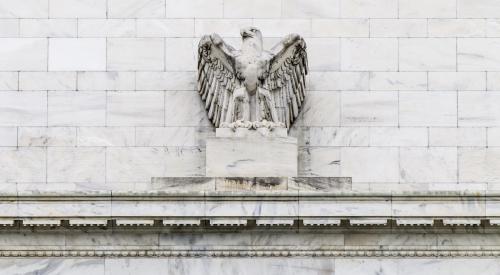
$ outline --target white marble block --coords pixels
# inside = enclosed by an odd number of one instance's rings
[[[297,176],[297,161],[298,157],[297,140],[298,139],[286,136],[286,128],[284,133],[279,131],[280,129],[270,132],[242,129],[238,129],[234,132],[229,129],[217,129],[216,137],[207,139],[206,148],[206,175],[213,177],[293,177]]]

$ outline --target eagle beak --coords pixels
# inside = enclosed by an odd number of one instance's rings
[[[242,30],[241,33],[241,35],[243,39],[246,38],[253,36],[250,34],[252,33],[250,33],[246,30]]]

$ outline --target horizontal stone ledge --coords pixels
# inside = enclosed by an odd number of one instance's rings
[[[17,192],[4,192],[0,193],[0,202],[5,201],[64,201],[68,200],[73,201],[102,201],[139,200],[143,201],[158,200],[244,200],[286,200],[319,199],[330,200],[339,199],[374,200],[376,199],[383,200],[387,199],[392,200],[446,200],[500,200],[500,191],[407,191],[377,192],[345,191],[347,190],[329,191],[322,191],[278,190],[268,191],[264,190],[252,191],[206,191],[178,190],[174,191],[164,190],[139,191],[135,190],[99,191],[81,191],[65,190],[55,191],[24,190]]]
[[[368,217],[364,218],[356,217],[318,218],[264,217],[260,218],[250,217],[218,217],[214,218],[198,217],[192,217],[188,219],[162,217],[158,218],[147,217],[133,218],[113,218],[109,217],[95,218],[67,218],[3,218],[1,223],[0,228],[31,227],[119,227],[125,228],[130,227],[198,227],[202,228],[211,227],[271,227],[275,226],[286,227],[305,227],[309,228],[320,227],[339,227],[343,228],[352,227],[433,227],[475,227],[484,226],[496,228],[500,225],[497,219],[465,218],[450,218],[442,217],[422,219],[423,218],[376,218]]]
[[[269,249],[265,250],[259,249],[238,250],[234,249],[214,250],[181,250],[159,249],[111,249],[107,250],[97,249],[72,249],[62,250],[49,248],[44,250],[37,249],[27,250],[22,249],[12,250],[0,250],[0,257],[104,257],[108,258],[119,257],[156,257],[222,257],[226,258],[235,257],[347,257],[365,257],[382,258],[386,257],[423,258],[431,257],[448,258],[465,257],[469,258],[484,257],[492,257],[496,258],[500,257],[500,249],[472,249],[468,247],[459,249],[389,249],[385,248],[367,249],[361,247],[356,249],[332,249],[312,250],[304,249],[300,250],[288,249],[276,250],[278,249]]]
[[[29,223],[38,223],[29,219],[89,219],[93,220],[104,219],[121,219],[125,225],[132,219],[216,219],[274,219],[278,220],[301,219],[321,219],[325,220],[348,219],[371,219],[370,224],[381,223],[380,220],[395,219],[402,224],[429,224],[428,219],[448,219],[450,224],[459,224],[491,219],[493,224],[500,224],[500,194],[485,194],[458,192],[411,193],[391,194],[352,193],[348,192],[328,193],[273,192],[269,193],[247,192],[209,192],[166,194],[159,192],[146,193],[125,193],[120,195],[70,194],[41,194],[30,196],[0,197],[0,224],[9,223],[6,219],[22,219]]]

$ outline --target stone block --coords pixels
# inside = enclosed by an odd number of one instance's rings
[[[405,0],[401,0],[399,3],[399,16],[403,18],[452,18],[456,17],[456,0],[423,0],[419,1]]]
[[[298,172],[300,176],[327,176],[332,177],[340,175],[340,149],[337,147],[301,147],[299,151],[299,163]]]
[[[347,1],[343,0],[345,1],[341,1],[340,8],[340,13],[341,17],[346,18],[396,18],[398,13],[398,1],[394,0],[363,0]]]
[[[459,18],[495,18],[500,16],[500,2],[493,0],[457,0],[457,14]]]
[[[196,75],[191,72],[136,72],[136,90],[144,90],[149,91],[153,90],[184,91],[191,91],[196,89]]]
[[[77,86],[78,84],[78,90],[134,90],[135,86],[135,72],[91,72],[87,71],[85,72],[79,72],[78,75]]]
[[[140,37],[192,37],[194,33],[194,24],[195,24],[193,19],[137,19],[137,36]],[[211,32],[205,32],[202,34],[209,33]]]
[[[487,72],[487,90],[500,90],[500,72]],[[500,32],[499,35],[500,37]]]
[[[113,38],[108,39],[107,50],[107,69],[110,70],[126,71],[143,70],[159,71],[164,69],[164,54],[165,48],[164,43],[164,39],[158,38]]]
[[[105,182],[105,152],[104,148],[98,148],[88,147],[84,148],[72,147],[50,147],[47,152],[47,182]]]
[[[370,37],[423,37],[427,36],[427,23],[426,19],[370,19]]]
[[[466,146],[486,146],[487,135],[486,132],[486,128],[476,127],[430,127],[429,130],[429,146],[455,146],[459,147]],[[492,140],[488,136],[488,142]]]
[[[233,177],[225,178],[215,178],[215,187],[217,191],[257,191],[270,190],[268,191],[277,190],[288,190],[288,185],[289,179],[284,177]]]
[[[106,18],[106,10],[107,0],[50,0],[49,11],[49,16],[52,18]]]
[[[2,92],[0,95],[0,126],[47,126],[47,94],[44,92]]]
[[[291,18],[323,18],[336,17],[339,15],[340,5],[340,0],[319,0],[315,1],[299,0],[288,0],[290,1],[285,1],[281,4],[283,5],[282,10],[284,17]]]
[[[46,180],[46,150],[43,148],[10,147],[9,147],[2,147],[0,151],[0,183],[17,182],[17,183],[34,182],[42,182]]]
[[[404,71],[456,71],[456,39],[450,38],[403,38],[399,40],[399,70]]]
[[[193,92],[177,91],[167,91],[165,94],[165,126],[169,127],[172,126],[184,126],[207,127],[211,126],[211,122],[209,120],[202,101],[199,98],[198,92],[192,91]],[[184,106],[181,108],[178,106]]]
[[[24,18],[46,18],[48,15],[48,0],[34,0],[6,1],[5,0],[0,2],[0,18],[17,18],[19,17]]]
[[[370,137],[369,142],[370,146],[428,146],[428,130],[424,127],[370,127],[369,132]]]
[[[151,187],[154,189],[159,189],[167,191],[216,191],[216,179],[208,177],[151,177]]]
[[[19,20],[15,19],[0,19],[0,37],[17,37],[19,33]]]
[[[360,91],[369,90],[369,72],[346,72],[324,71],[321,72],[310,72],[308,76],[309,85],[308,91],[326,91],[339,90]]]
[[[388,91],[390,92],[379,92],[375,93],[369,92],[341,92],[341,126],[397,126],[398,122],[398,92]]]
[[[134,127],[78,127],[78,133],[77,142],[78,146],[133,146],[135,142],[135,131]]]
[[[500,39],[496,38],[458,38],[457,53],[457,65],[459,71],[498,71],[500,68],[500,54],[497,50],[500,44]]]
[[[428,28],[429,36],[434,37],[484,37],[486,33],[486,21],[483,19],[429,19]]]
[[[352,178],[348,177],[297,177],[288,179],[288,190],[311,191],[329,191],[348,190],[352,190]]]
[[[21,71],[19,70],[28,71],[44,71],[47,67],[47,40],[40,38],[2,38],[0,48],[0,70],[5,71]]]
[[[307,42],[308,52],[309,67],[311,71],[335,71],[340,69],[340,39],[336,38],[309,38]]]
[[[228,136],[230,130],[224,133],[217,133],[217,137],[207,139],[206,152],[206,172],[207,176],[225,177],[290,177],[297,176],[297,161],[298,157],[297,142],[297,138],[287,137],[278,137],[270,135],[260,135],[259,132],[248,130],[247,136],[238,131],[234,132],[234,136]]]
[[[332,91],[309,91],[304,102],[304,106],[302,110],[302,114],[303,120],[305,126],[340,126],[341,93]]]
[[[396,90],[403,91],[410,91],[423,90],[427,89],[427,73],[423,72],[371,72],[370,77],[370,90],[375,91],[392,91]]]
[[[104,126],[106,119],[106,94],[103,92],[77,92],[59,91],[57,92],[49,92],[48,115],[49,126]]]
[[[368,20],[364,19],[313,19],[312,22],[311,32],[314,37],[367,37],[369,31]]]
[[[485,126],[500,126],[500,109],[498,108],[500,101],[500,94],[491,92],[458,92],[458,126],[478,127]]]
[[[165,38],[165,69],[168,71],[186,71],[193,70],[197,65],[196,59],[198,39],[188,38]]]
[[[54,38],[62,38],[77,37],[77,19],[19,19],[19,35],[22,37],[36,37],[43,38],[47,37]]]
[[[134,37],[136,33],[136,20],[132,19],[82,19],[78,21],[78,33],[79,37]]]
[[[298,33],[302,36],[307,37],[311,36],[311,21],[307,19],[294,19],[289,18],[285,19],[254,19],[253,24],[263,30],[266,37],[278,37],[280,38],[287,35],[291,33]]]
[[[19,90],[26,90],[30,91],[43,90],[76,90],[76,72],[19,72]]]
[[[196,19],[195,23],[195,36],[199,37],[209,33],[217,33],[223,37],[239,37],[239,32],[241,28],[247,26],[252,25],[252,19],[207,19],[203,18],[201,19]],[[178,19],[175,20],[178,21]]]
[[[162,126],[164,122],[164,93],[157,91],[139,93],[133,92],[108,92],[107,101],[107,126]]]
[[[344,71],[396,71],[398,66],[398,44],[397,39],[393,38],[345,38],[341,40],[341,69]]]
[[[341,176],[352,177],[353,182],[399,182],[399,152],[398,148],[390,147],[342,147],[340,152],[341,160]]]
[[[165,13],[165,2],[162,0],[107,0],[108,10],[108,17],[111,18],[159,18],[164,17]]]
[[[18,145],[21,146],[76,146],[76,128],[72,127],[19,127],[17,135],[18,135]]]
[[[49,43],[49,71],[73,71],[77,70],[82,71],[86,70],[95,71],[104,70],[106,67],[106,39],[102,38],[52,38]]]
[[[18,88],[18,73],[16,72],[0,72],[0,91],[8,91],[17,90]]]
[[[188,127],[137,127],[135,134],[136,146],[143,146],[147,147],[152,146],[197,146],[204,145],[206,137],[214,135],[212,128],[206,127],[208,128],[200,127],[202,128]]]
[[[486,72],[429,72],[428,77],[428,89],[432,91],[450,91],[457,90],[461,91],[478,90],[485,90],[486,86]]]
[[[15,127],[0,127],[0,146],[17,146],[17,128]]]
[[[305,143],[300,145],[319,146],[369,146],[371,138],[371,131],[379,128],[359,127],[312,127],[308,128],[303,128],[304,134],[303,141]],[[391,129],[393,128],[384,127],[384,129]]]
[[[457,107],[456,92],[419,92],[408,92],[400,93],[399,98],[399,122],[400,126],[456,126],[457,122]]]
[[[401,149],[399,154],[400,156],[400,182],[411,183],[422,182],[445,183],[452,183],[457,181],[457,149],[452,147],[450,148],[441,147],[427,148],[405,148]]]
[[[223,16],[223,1],[221,0],[203,1],[205,0],[188,0],[182,1],[170,0],[166,0],[166,17],[171,18],[182,18],[205,17],[217,18]]]
[[[276,1],[258,0],[250,2],[243,0],[224,0],[223,11],[224,17],[229,18],[279,18],[281,15],[281,1]]]

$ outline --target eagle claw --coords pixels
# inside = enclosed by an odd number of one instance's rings
[[[283,123],[279,122],[275,122],[264,120],[261,121],[257,121],[253,122],[253,128],[255,129],[262,128],[266,128],[270,130],[271,131],[275,129],[273,128],[278,128],[285,127],[285,125]]]
[[[237,121],[230,123],[224,123],[220,126],[224,128],[229,128],[233,131],[237,131],[235,130],[239,128],[253,129],[266,128],[270,130],[271,131],[276,128],[281,128],[285,127],[284,123],[278,122],[274,122],[265,120],[259,121],[252,121],[254,122],[249,121],[237,120]]]

